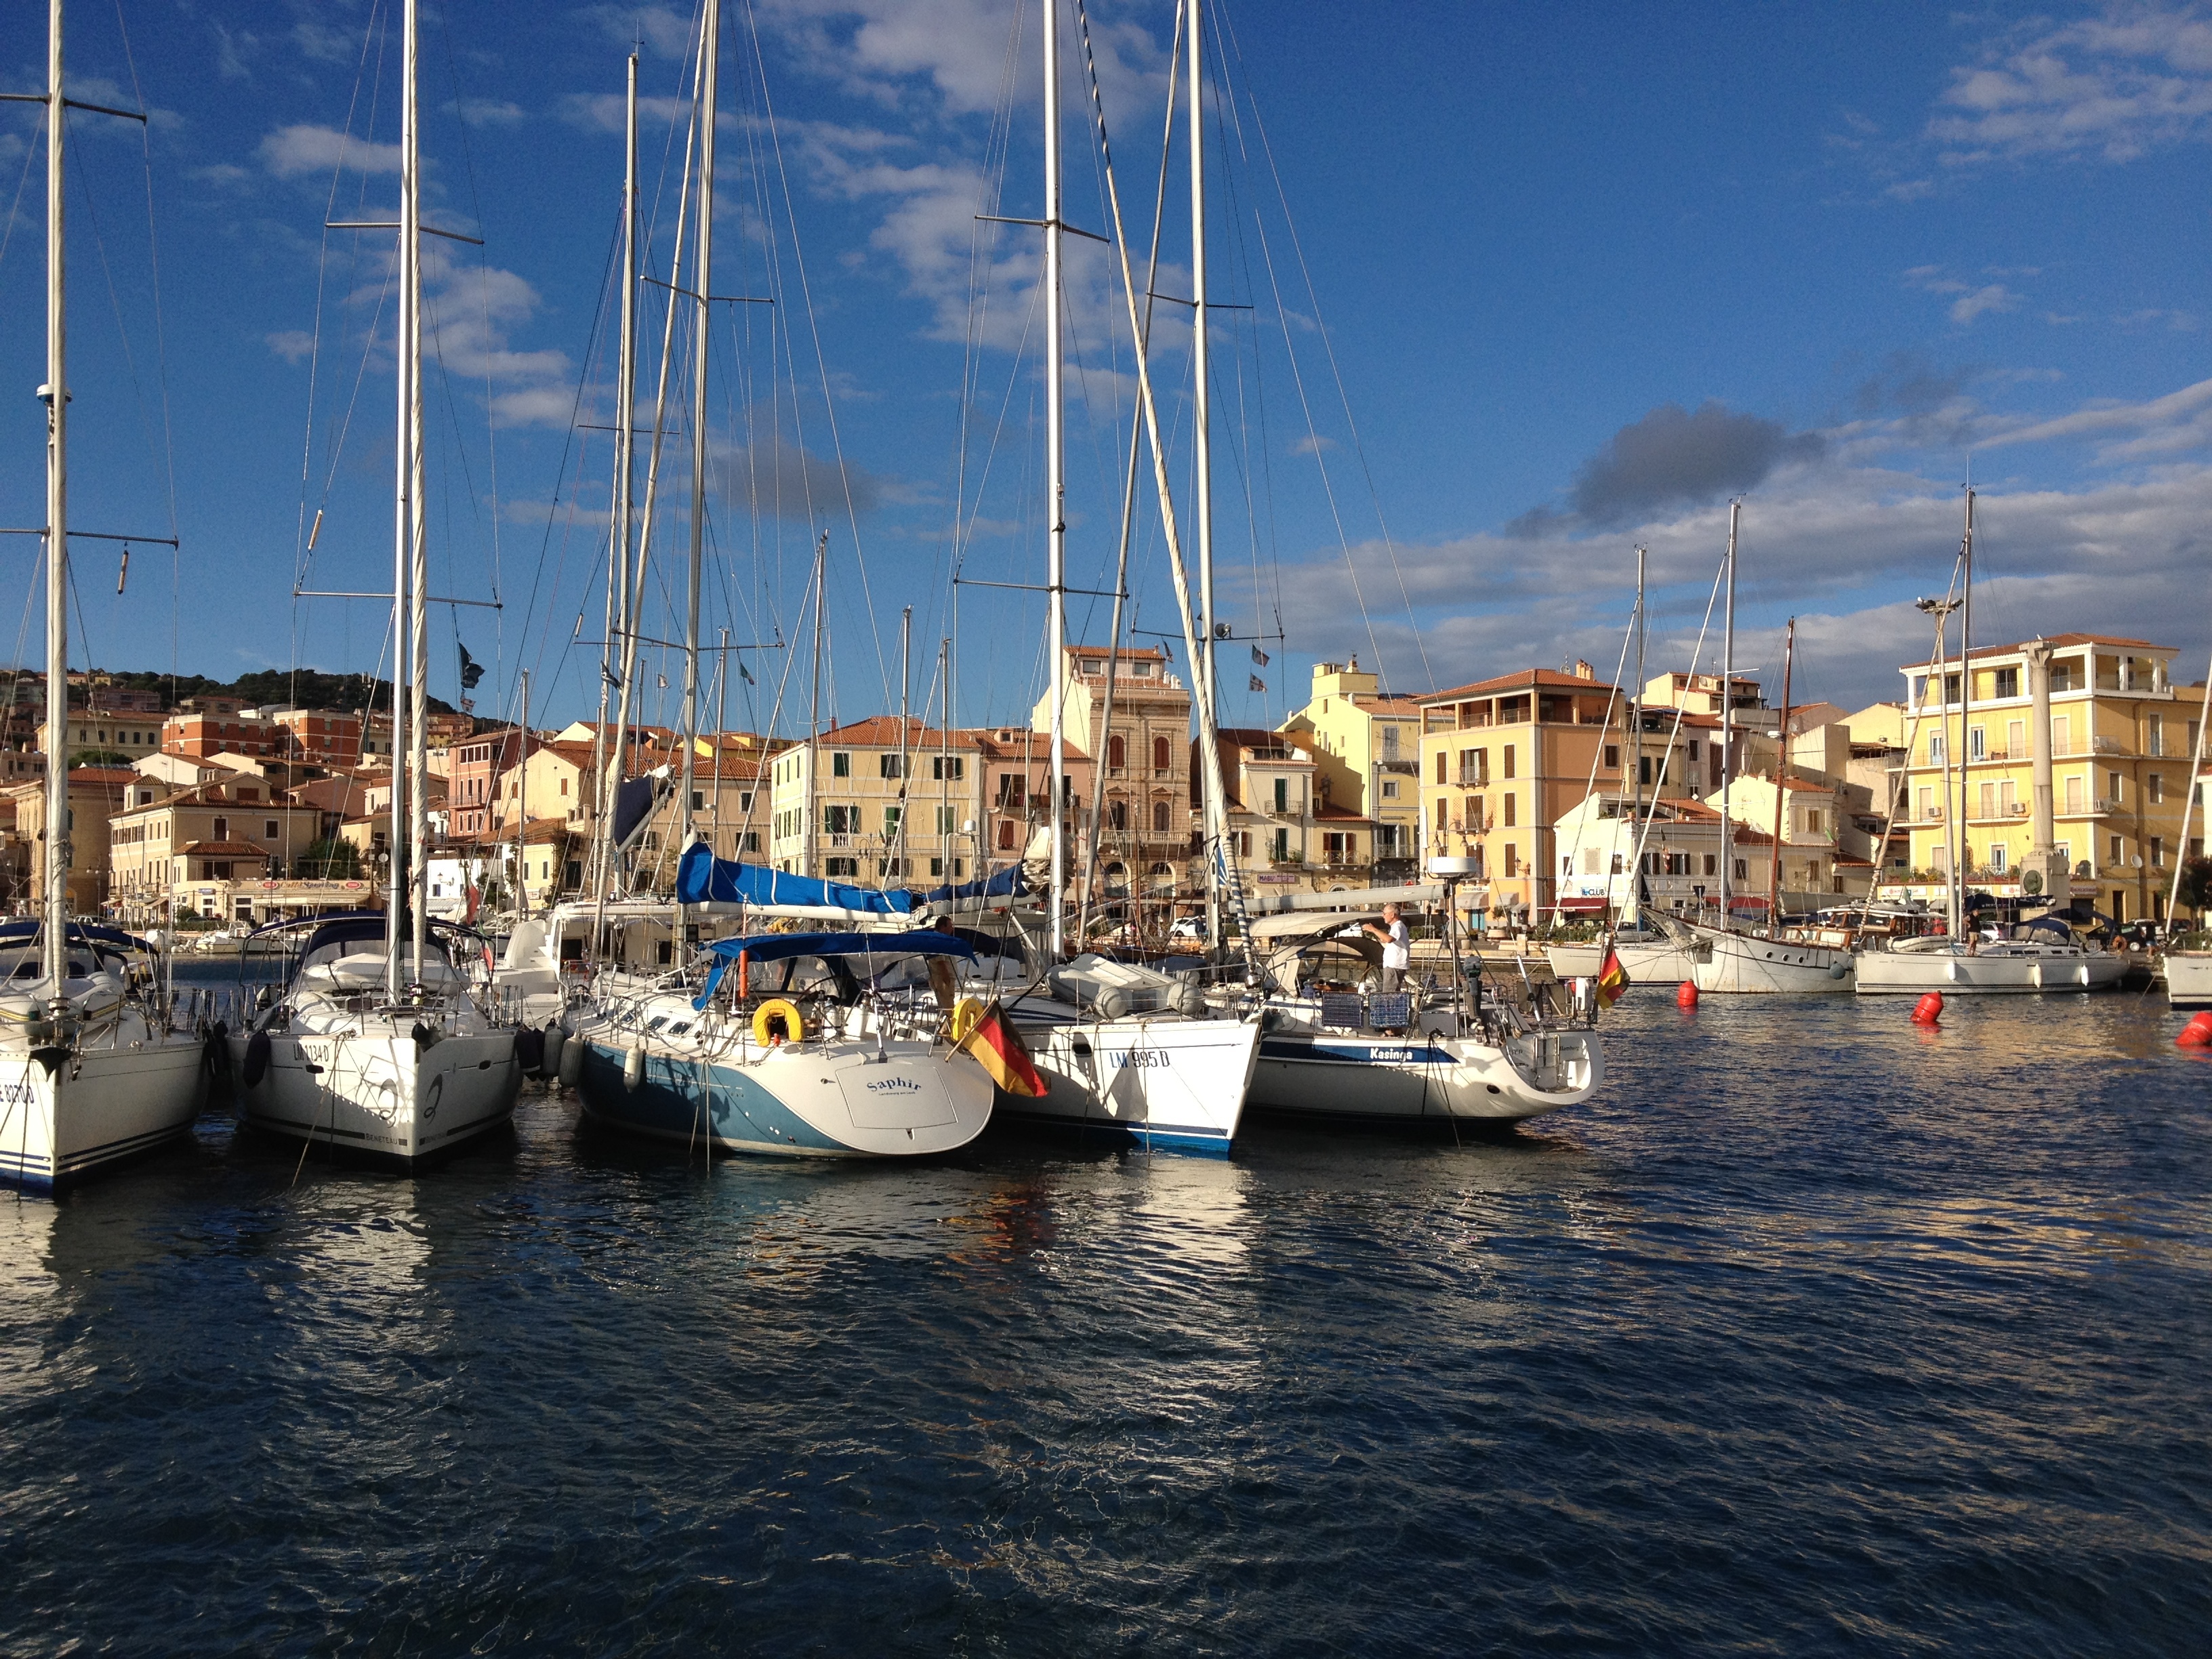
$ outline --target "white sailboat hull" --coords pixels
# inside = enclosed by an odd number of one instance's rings
[[[2070,951],[2013,954],[1998,949],[1972,954],[1953,946],[1936,951],[1868,951],[1858,955],[1855,979],[1859,994],[1997,994],[2088,991],[2117,988],[2128,969],[2126,959],[2100,953]]]
[[[249,1036],[231,1038],[232,1066],[241,1080],[239,1110],[243,1121],[264,1132],[408,1164],[450,1152],[509,1123],[523,1079],[511,1030],[444,1036],[421,1048],[409,1030],[379,1022],[365,1030],[348,1033],[271,1032],[265,1073],[250,1087],[242,1083]]]
[[[1419,1033],[1395,1037],[1293,1027],[1269,1031],[1262,1039],[1250,1096],[1252,1109],[1325,1119],[1397,1124],[1460,1121],[1501,1123],[1530,1119],[1587,1100],[1603,1082],[1602,1054],[1595,1033],[1579,1030],[1533,1032],[1509,1039],[1503,1048],[1476,1040]]]
[[[1851,951],[1835,946],[1797,943],[1699,928],[1690,951],[1692,981],[1700,994],[1803,994],[1849,993],[1854,985],[1855,963]]]
[[[1258,1056],[1260,1029],[1255,1021],[1171,1016],[1094,1018],[1068,1009],[1064,1018],[1036,1018],[1025,1006],[1014,1021],[1048,1091],[1042,1097],[999,1095],[996,1110],[1009,1120],[1065,1127],[1082,1126],[1111,1130],[1160,1148],[1223,1155],[1231,1151]]]
[[[118,1045],[64,1057],[50,1073],[45,1061],[27,1050],[0,1052],[0,1178],[31,1191],[51,1191],[114,1163],[179,1141],[188,1133],[206,1095],[203,1044],[189,1036],[161,1037],[137,1022],[138,1038],[125,1035]]]
[[[1689,954],[1677,942],[1663,941],[1617,942],[1614,947],[1632,987],[1645,984],[1677,984],[1692,977],[1692,965]],[[1547,946],[1546,955],[1556,976],[1562,980],[1581,977],[1595,978],[1602,970],[1605,946],[1601,942],[1589,945]]]

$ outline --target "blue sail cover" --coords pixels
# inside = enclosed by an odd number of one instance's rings
[[[965,900],[1022,896],[1028,891],[1020,865],[1017,863],[988,878],[955,886],[948,885],[932,890],[921,896],[924,902],[933,903]]]
[[[905,955],[945,955],[973,959],[976,953],[972,945],[951,933],[932,929],[891,934],[832,933],[768,934],[715,941],[706,948],[716,958],[704,987],[691,1006],[701,1012],[707,1007],[730,965],[742,955],[750,961],[764,962],[805,955],[827,956],[896,957]]]
[[[616,846],[625,849],[644,825],[661,792],[667,788],[666,781],[648,775],[623,780],[617,787],[612,826]]]
[[[723,902],[833,908],[868,915],[902,915],[911,913],[915,901],[909,892],[875,890],[714,858],[708,843],[695,841],[678,860],[677,897],[683,903]]]

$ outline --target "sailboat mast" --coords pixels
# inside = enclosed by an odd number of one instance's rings
[[[699,630],[708,456],[707,389],[711,342],[710,312],[716,123],[720,0],[706,0],[702,19],[700,104],[700,188],[695,236],[695,319],[692,411],[692,469],[687,592],[684,707],[684,752],[681,771],[679,850],[689,846],[695,832],[694,792],[699,713]]]
[[[1202,65],[1202,0],[1190,0],[1188,10],[1188,131],[1189,158],[1193,301],[1194,515],[1200,592],[1202,663],[1193,665],[1204,681],[1200,693],[1212,700],[1216,684],[1214,585],[1213,581],[1206,187]],[[1208,951],[1218,950],[1222,939],[1222,915],[1218,885],[1209,882],[1206,888]]]
[[[804,830],[799,872],[802,875],[826,876],[826,866],[817,857],[818,823],[817,806],[818,792],[817,777],[820,757],[822,667],[824,641],[824,606],[828,532],[824,530],[817,541],[813,581],[814,620],[811,653],[811,684]]]
[[[629,569],[634,527],[635,397],[636,331],[638,118],[637,84],[639,57],[633,52],[627,63],[625,121],[625,168],[623,204],[623,268],[618,329],[618,379],[616,400],[615,509],[611,532],[608,577],[609,630],[603,653],[599,728],[596,740],[598,811],[593,848],[592,889],[601,917],[611,874],[613,817],[623,767],[623,733],[613,733],[609,763],[608,687],[614,666],[623,662],[626,643],[636,627],[631,611]],[[620,675],[627,694],[627,666]]]
[[[1643,698],[1645,669],[1645,605],[1646,548],[1640,544],[1636,548],[1637,574],[1635,688],[1631,703],[1632,847],[1634,850],[1628,910],[1632,918],[1640,918],[1640,898],[1643,887],[1644,808],[1642,795],[1643,748]]]
[[[66,368],[64,132],[64,125],[63,0],[51,0],[47,111],[47,355],[45,395],[50,420],[46,461],[47,715],[43,969],[53,997],[62,996],[67,969],[68,875],[70,867],[67,746],[67,604],[68,535],[66,441],[68,394]]]
[[[417,0],[407,0],[403,107],[404,174],[402,211],[409,330],[410,585],[409,740],[407,785],[410,857],[408,899],[416,981],[421,983],[425,963],[428,838],[427,795],[428,756],[428,685],[427,516],[421,319],[422,292],[417,36]]]
[[[1729,792],[1734,775],[1735,757],[1733,742],[1733,657],[1737,538],[1741,500],[1731,501],[1727,552],[1722,681],[1722,765],[1720,883],[1721,888],[1721,927],[1725,931],[1729,927],[1732,868],[1732,837],[1730,832]]]
[[[1049,860],[1049,948],[1055,961],[1064,951],[1066,885],[1060,781],[1065,770],[1066,642],[1063,594],[1065,542],[1062,300],[1061,144],[1058,67],[1059,48],[1057,0],[1041,0],[1043,19],[1045,179],[1043,204],[1047,327],[1046,373],[1048,504],[1048,595],[1051,686],[1049,768],[1047,792]]]
[[[1972,854],[1967,838],[1971,763],[1969,723],[1972,685],[1969,659],[1975,494],[1970,484],[1966,490],[1966,519],[1962,552],[1960,685],[1958,760],[1957,856],[1953,861],[1949,922],[1954,940],[1966,937],[1966,866]]]
[[[412,756],[410,688],[416,675],[410,594],[414,572],[416,413],[419,373],[419,187],[416,87],[417,22],[416,0],[407,0],[404,8],[399,251],[401,289],[395,360],[396,396],[392,711],[386,936],[386,994],[396,1003],[407,981],[404,967],[412,906],[414,848],[408,763]]]
[[[1785,631],[1783,702],[1778,742],[1774,836],[1770,872],[1768,930],[1770,939],[1778,937],[1783,860],[1782,846],[1787,823],[1787,789],[1789,769],[1790,702],[1795,617],[1789,618]]]

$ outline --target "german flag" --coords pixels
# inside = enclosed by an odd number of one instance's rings
[[[1600,1009],[1609,1009],[1629,987],[1631,981],[1615,951],[1609,947],[1596,982],[1595,995]]]
[[[995,999],[954,1049],[970,1053],[1000,1090],[1011,1095],[1035,1097],[1045,1096],[1048,1087],[1034,1066],[1025,1045]]]

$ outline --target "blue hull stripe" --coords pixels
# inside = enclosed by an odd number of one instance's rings
[[[586,1112],[596,1121],[613,1128],[667,1140],[691,1142],[701,1135],[702,1066],[699,1062],[647,1050],[643,1079],[634,1091],[623,1085],[624,1050],[587,1041],[578,1088]],[[731,1151],[781,1154],[854,1153],[857,1150],[805,1121],[743,1070],[709,1063],[704,1069],[712,1091],[712,1134],[715,1146]]]
[[[1103,1133],[1127,1142],[1163,1148],[1225,1157],[1231,1153],[1231,1140],[1222,1129],[1206,1126],[1129,1123],[1103,1116],[1074,1117],[1024,1109],[1029,1099],[1000,1091],[995,1095],[993,1121],[1018,1123],[1025,1127],[1046,1128],[1066,1132]]]
[[[191,1121],[119,1139],[69,1155],[58,1177],[64,1186],[80,1175],[103,1165],[157,1149],[191,1133]],[[34,1154],[26,1157],[15,1150],[0,1148],[0,1184],[16,1186],[30,1191],[50,1192],[57,1184],[57,1175],[46,1156]]]

